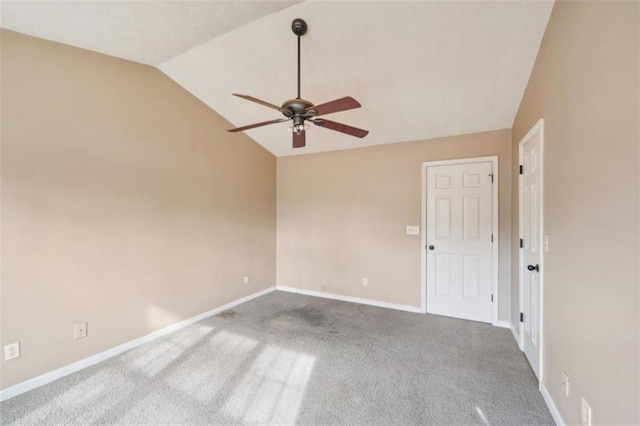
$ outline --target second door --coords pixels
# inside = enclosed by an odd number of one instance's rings
[[[427,312],[442,315],[491,323],[493,311],[492,283],[493,279],[493,216],[492,186],[493,176],[493,165],[491,160],[473,163],[427,166],[427,228],[426,232],[427,252],[426,264],[427,274]]]

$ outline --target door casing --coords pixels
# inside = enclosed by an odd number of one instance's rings
[[[544,274],[545,270],[544,263],[544,255],[546,251],[544,237],[545,233],[544,228],[544,119],[540,119],[521,140],[518,145],[518,165],[523,165],[523,145],[538,131],[540,131],[540,169],[541,173],[540,184],[540,200],[539,204],[540,214],[540,230],[541,246],[539,263],[540,269],[539,275],[540,289],[539,317],[540,321],[539,327],[540,333],[539,339],[540,343],[539,348],[539,370],[540,374],[539,381],[542,382],[544,343],[544,330],[543,326],[544,322]],[[524,297],[523,293],[524,281],[524,269],[523,250],[518,249],[519,312],[522,313],[524,308]],[[519,239],[523,237],[524,233],[523,226],[523,175],[518,174],[518,211]],[[524,334],[523,323],[519,321],[519,336],[518,343],[520,350],[524,350]]]
[[[491,162],[493,171],[494,185],[492,185],[492,225],[494,240],[492,246],[492,292],[494,296],[492,306],[492,319],[491,324],[496,326],[501,325],[498,319],[498,310],[500,297],[498,284],[499,264],[498,252],[499,246],[498,212],[499,206],[498,191],[499,183],[498,156],[488,156],[484,157],[475,157],[446,160],[422,162],[421,185],[421,224],[423,232],[421,232],[421,312],[426,314],[426,303],[427,285],[426,262],[427,250],[426,246],[427,238],[426,231],[427,227],[426,206],[427,199],[426,195],[427,185],[426,181],[427,173],[427,168],[433,166],[454,165],[483,162]]]

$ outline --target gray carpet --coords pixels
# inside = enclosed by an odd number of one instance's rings
[[[30,392],[0,404],[2,424],[350,424],[400,425],[421,424],[554,424],[537,388],[535,377],[509,331],[483,324],[435,316],[416,314],[279,292],[274,292]]]

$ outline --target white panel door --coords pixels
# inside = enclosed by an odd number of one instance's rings
[[[537,129],[520,146],[521,151],[522,171],[520,192],[521,208],[521,266],[520,276],[521,280],[521,324],[523,349],[537,377],[539,378],[541,345],[540,338],[541,323],[542,277],[541,271],[543,238],[542,221],[542,127],[538,125]]]
[[[463,164],[427,166],[426,202],[427,222],[426,239],[427,312],[430,313],[490,323],[492,318],[492,170],[492,162],[480,162]]]

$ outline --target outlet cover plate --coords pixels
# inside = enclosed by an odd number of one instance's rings
[[[582,426],[592,426],[592,413],[591,408],[587,402],[584,397],[582,398],[581,399],[581,422]]]
[[[19,357],[20,355],[20,346],[19,342],[15,342],[7,345],[6,344],[4,348],[5,350],[5,361],[8,361]]]
[[[74,339],[78,339],[87,337],[88,332],[87,330],[87,326],[88,326],[87,322],[80,322],[82,323],[78,323],[74,324]]]

